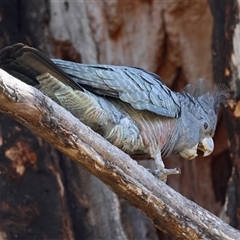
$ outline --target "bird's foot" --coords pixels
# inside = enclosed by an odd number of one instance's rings
[[[153,175],[162,181],[166,183],[167,179],[167,176],[170,175],[176,174],[180,174],[181,172],[180,168],[168,169],[165,168],[161,169],[149,170]]]

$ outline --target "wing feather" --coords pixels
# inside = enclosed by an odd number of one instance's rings
[[[80,85],[88,90],[101,95],[118,98],[132,105],[135,109],[142,110],[147,110],[163,116],[174,118],[180,116],[180,104],[176,93],[170,90],[162,81],[159,76],[139,68],[107,65],[82,64],[76,63],[55,59],[53,59],[53,62],[76,81]]]

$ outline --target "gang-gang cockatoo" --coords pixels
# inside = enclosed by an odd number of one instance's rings
[[[103,136],[107,140],[131,156],[134,160],[146,160],[151,159],[155,160],[157,169],[152,172],[164,182],[169,174],[176,174],[180,172],[178,168],[172,169],[166,169],[163,162],[162,157],[172,154],[178,154],[187,159],[196,158],[198,149],[202,151],[204,156],[211,154],[214,148],[213,138],[217,122],[217,114],[220,103],[226,103],[228,99],[228,92],[226,88],[219,86],[209,87],[206,81],[200,80],[193,84],[187,85],[181,93],[171,91],[157,75],[139,68],[122,66],[104,65],[82,64],[56,59],[51,60],[38,50],[22,44],[15,44],[0,51],[0,67],[19,79],[34,86],[70,112],[81,121]]]

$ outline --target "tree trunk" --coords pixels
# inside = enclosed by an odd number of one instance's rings
[[[239,89],[240,70],[239,66],[240,60],[239,42],[240,40],[239,9],[240,3],[237,1],[220,1],[220,4],[217,4],[213,1],[209,1],[215,21],[215,29],[213,37],[213,56],[214,75],[215,81],[227,84],[231,90],[231,91],[236,103],[232,103],[224,114],[225,125],[228,133],[229,143],[229,150],[231,154],[231,160],[232,168],[227,190],[225,203],[221,215],[224,220],[234,227],[240,229],[240,217],[239,213],[240,203],[240,191],[239,176],[240,172],[239,143],[239,132],[240,128],[239,113],[239,106],[240,87]]]
[[[0,48],[18,42],[23,42],[38,48],[51,57],[87,63],[103,63],[141,67],[159,74],[165,83],[174,90],[179,90],[188,83],[202,77],[211,81],[227,83],[234,95],[238,100],[238,59],[240,58],[236,44],[239,37],[237,21],[238,17],[238,1],[205,2],[181,1],[160,2],[156,0],[148,1],[63,1],[43,0],[37,1],[9,0],[0,2]],[[1,114],[0,151],[1,155],[0,168],[0,233],[3,238],[14,239],[31,239],[35,238],[60,239],[138,239],[172,239],[156,230],[148,219],[139,211],[119,200],[106,186],[77,164],[64,156],[39,137],[34,135],[24,127]],[[239,228],[238,212],[239,202],[238,128],[238,104],[221,112],[218,127],[215,134],[215,149],[212,155],[206,158],[199,157],[190,162],[174,156],[165,160],[167,168],[179,166],[182,172],[180,176],[169,176],[168,184],[182,194],[218,216],[222,214],[232,226]],[[228,135],[231,143],[228,148]]]

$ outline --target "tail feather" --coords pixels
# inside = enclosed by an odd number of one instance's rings
[[[41,52],[34,48],[32,48],[20,43],[7,47],[0,51],[0,67],[21,80],[28,84],[35,86],[39,84],[38,80],[35,78],[38,76],[45,73],[48,73],[55,77],[59,80],[65,84],[70,86],[74,89],[82,90],[82,88],[68,75],[55,64],[46,56]]]

